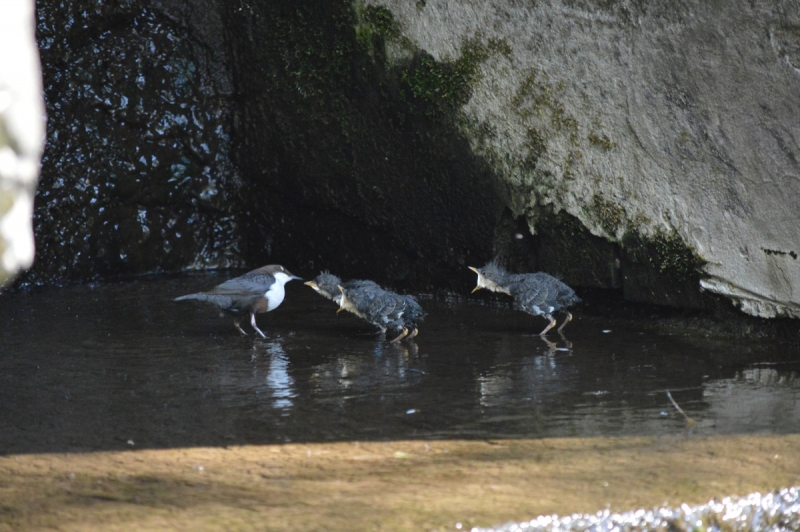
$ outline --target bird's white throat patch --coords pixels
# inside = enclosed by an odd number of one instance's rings
[[[285,296],[285,290],[284,285],[293,278],[282,272],[277,272],[274,274],[275,282],[265,294],[265,296],[268,301],[268,306],[267,311],[272,311],[281,304]]]

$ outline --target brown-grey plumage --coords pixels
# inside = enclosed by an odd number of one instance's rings
[[[566,310],[569,306],[581,301],[573,289],[558,279],[544,272],[517,274],[509,273],[493,261],[482,268],[469,268],[479,275],[477,285],[473,291],[484,288],[509,295],[514,299],[514,308],[536,316],[541,315],[548,319],[549,323],[539,335],[544,335],[556,325],[556,320],[551,314],[562,310],[567,314],[567,318],[558,329],[559,333],[572,319],[572,314]]]
[[[413,296],[398,294],[384,289],[372,281],[351,281],[339,286],[342,295],[339,301],[340,310],[346,310],[353,313],[376,326],[384,333],[388,330],[392,330],[397,334],[391,343],[395,343],[405,338],[413,338],[419,333],[418,325],[424,320],[425,312]]]
[[[255,314],[272,311],[282,303],[285,295],[284,285],[291,280],[302,280],[280,265],[267,265],[235,278],[226,281],[208,291],[181,296],[174,301],[195,300],[209,303],[226,312],[237,313],[249,312],[250,316],[250,321],[253,328],[261,337],[266,338],[265,334],[256,326]],[[246,334],[240,325],[240,320],[235,320],[234,325],[242,334]]]

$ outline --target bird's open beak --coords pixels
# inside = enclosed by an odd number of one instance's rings
[[[341,285],[337,285],[337,287],[340,291],[342,293],[342,297],[344,297],[344,290],[342,286]],[[340,307],[338,308],[336,313],[338,314],[339,313],[343,310],[344,310],[340,302]]]
[[[473,267],[470,266],[469,269],[480,276],[480,274],[477,268]],[[478,285],[470,292],[473,293],[482,288]]]
[[[314,289],[317,289],[317,286],[315,282],[313,281],[309,281],[304,283],[303,284],[308,286]]]

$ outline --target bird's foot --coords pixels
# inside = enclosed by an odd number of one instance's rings
[[[408,329],[404,328],[400,334],[394,339],[389,343],[395,344],[397,343],[407,336],[409,333]]]
[[[567,317],[560,327],[558,327],[557,332],[561,333],[561,332],[566,325],[571,321],[572,321],[572,315],[570,312],[566,312],[567,316]]]
[[[539,335],[543,337],[547,332],[555,326],[557,322],[556,321],[553,317],[549,315],[545,315],[546,318],[550,320],[550,322],[545,328]]]

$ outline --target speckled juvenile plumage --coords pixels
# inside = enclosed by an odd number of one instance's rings
[[[351,312],[378,327],[382,332],[391,331],[397,335],[391,342],[397,342],[405,338],[414,338],[419,332],[418,325],[424,320],[425,312],[413,296],[398,294],[384,289],[370,281],[352,281],[340,286],[342,296],[339,302],[341,309]]]
[[[572,318],[572,314],[565,309],[580,301],[573,289],[558,279],[546,273],[542,272],[519,274],[511,274],[494,262],[491,262],[482,268],[469,268],[479,275],[477,285],[473,291],[483,288],[513,296],[514,308],[536,316],[541,315],[548,319],[549,323],[539,335],[544,335],[557,324],[552,314],[562,310],[567,313],[567,318],[558,329],[559,333]]]
[[[405,338],[412,338],[418,334],[418,324],[424,320],[425,312],[413,296],[397,294],[384,289],[371,280],[351,280],[343,283],[340,278],[324,270],[313,280],[305,283],[323,296],[339,304],[341,310],[347,310],[379,328],[384,333],[391,331],[396,335],[395,342]]]
[[[338,306],[342,296],[339,286],[351,289],[369,287],[377,289],[381,289],[378,284],[368,280],[352,280],[344,283],[340,278],[326,271],[322,271],[314,280],[303,283],[312,288],[324,297],[335,302]]]
[[[252,326],[259,335],[266,338],[263,332],[256,326],[255,314],[272,311],[282,303],[285,295],[284,285],[291,280],[301,278],[292,274],[281,265],[267,265],[225,282],[207,291],[176,297],[174,301],[195,300],[209,303],[226,312],[235,313],[249,312]],[[240,319],[233,323],[242,334],[247,334],[240,328]]]

